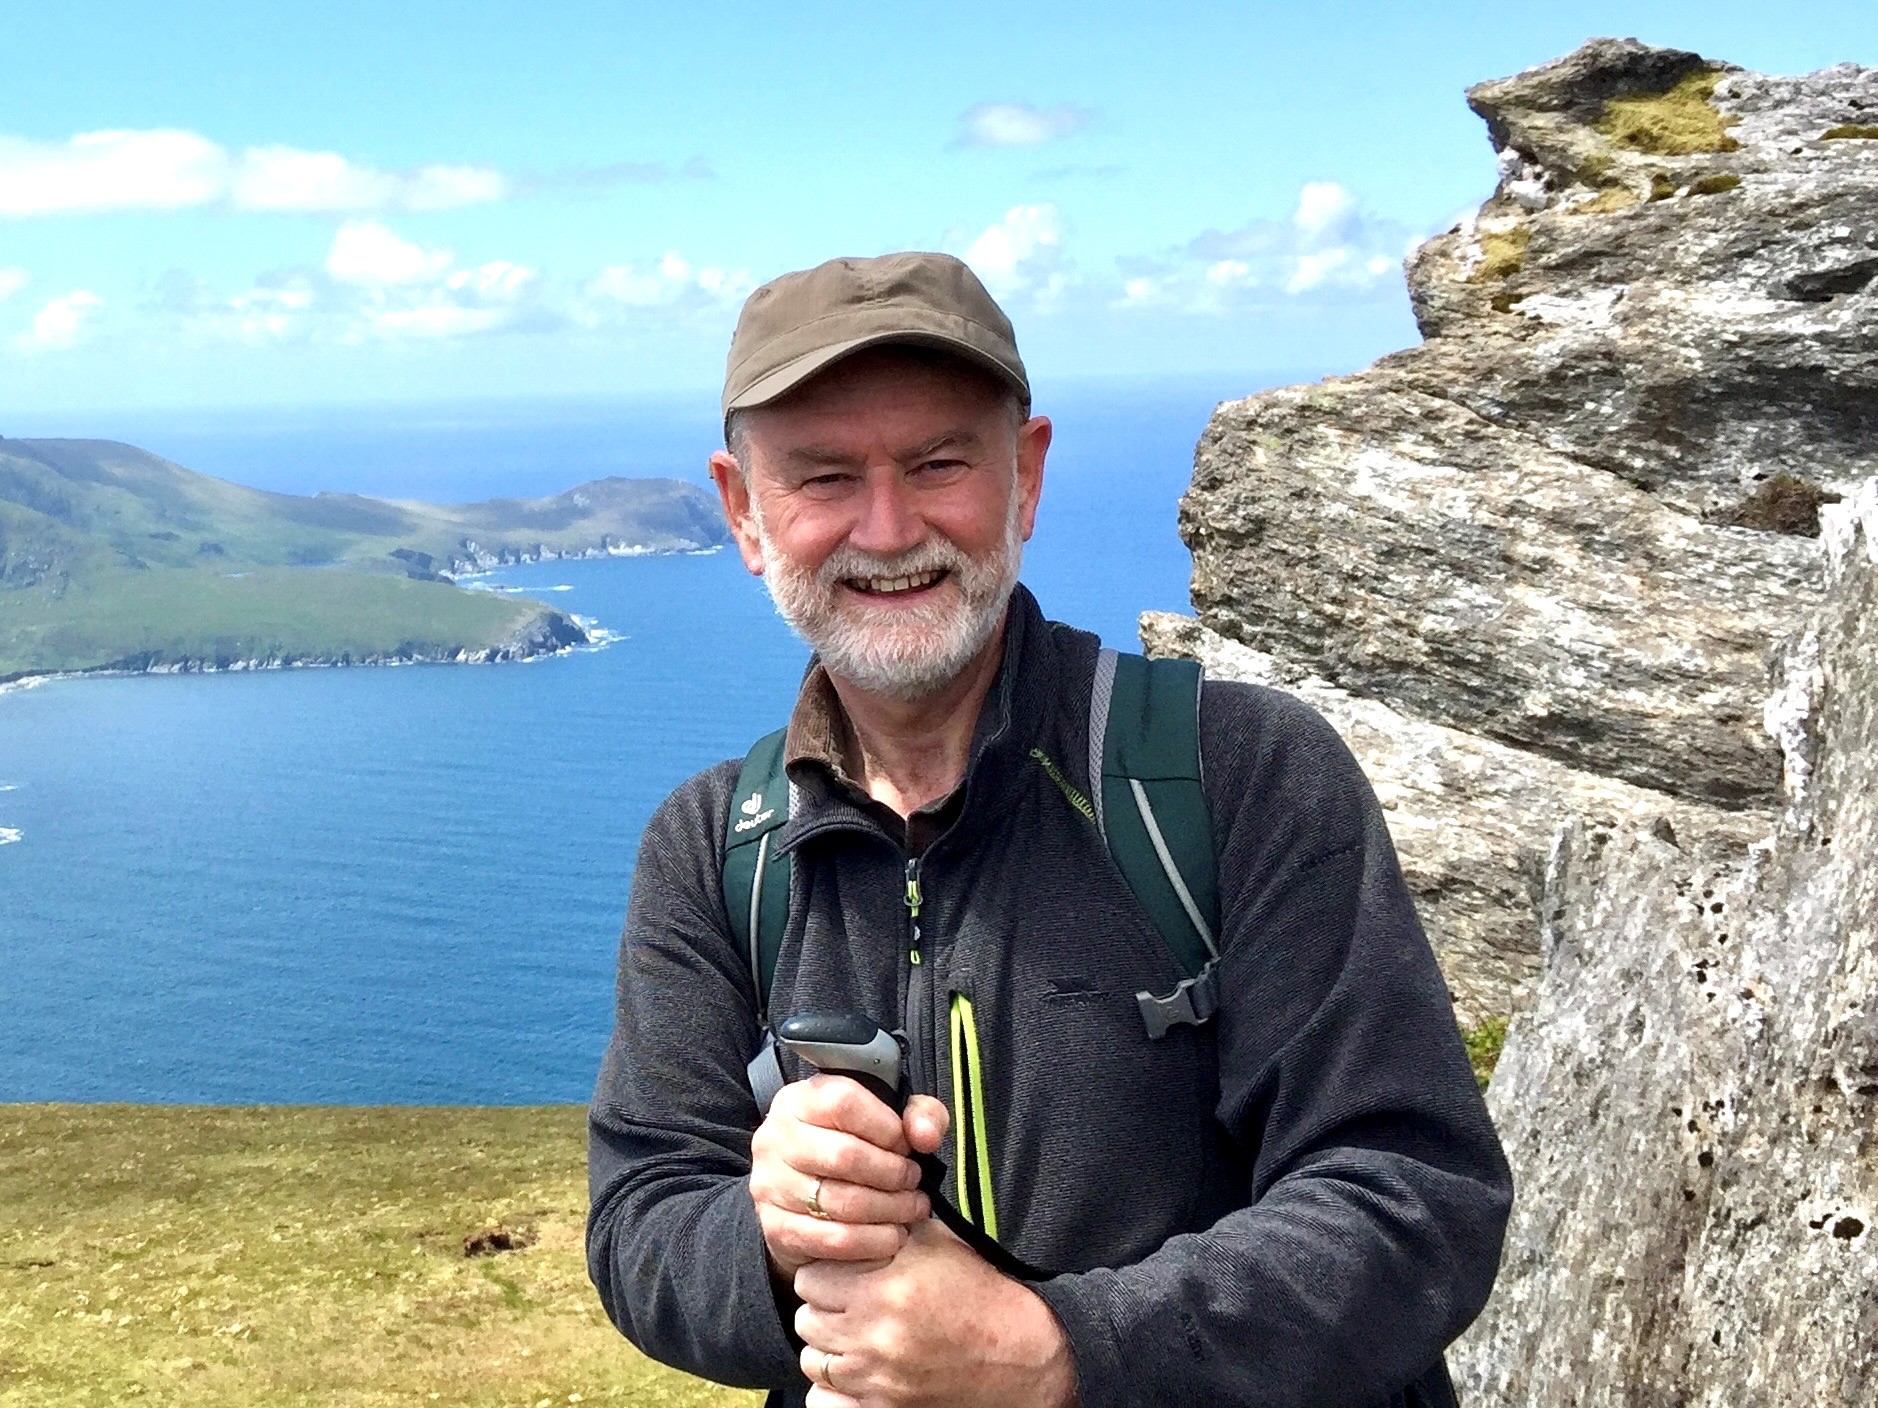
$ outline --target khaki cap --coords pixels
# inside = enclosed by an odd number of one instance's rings
[[[839,359],[864,349],[887,343],[917,344],[954,352],[994,373],[1029,401],[1029,385],[1010,322],[971,270],[960,260],[945,254],[912,252],[868,258],[836,258],[811,269],[785,274],[755,290],[744,303],[731,344],[722,399],[723,414],[772,402]]]

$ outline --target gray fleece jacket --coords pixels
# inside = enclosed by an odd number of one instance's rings
[[[1037,755],[1086,793],[1087,718],[1098,640],[1046,619],[1021,587],[1009,612],[1000,671],[978,722],[967,773],[921,863],[920,962],[913,964],[906,894],[907,834],[814,759],[792,762],[798,809],[773,843],[794,857],[790,917],[777,968],[771,1010],[857,1009],[908,1035],[915,1086],[953,1102],[953,1011],[970,1002],[983,1095],[977,1118],[1000,1240],[1028,1262],[1062,1272],[1037,1287],[1068,1334],[1085,1405],[1371,1405],[1440,1402],[1442,1348],[1479,1313],[1494,1279],[1511,1195],[1510,1175],[1469,1068],[1443,981],[1411,905],[1379,807],[1349,751],[1319,715],[1288,695],[1250,685],[1208,682],[1201,700],[1202,757],[1221,880],[1221,1008],[1212,1022],[1148,1040],[1133,994],[1168,991],[1183,976],[1087,821]],[[772,1403],[802,1402],[797,1346],[773,1295],[747,1177],[757,1112],[744,1071],[760,1042],[753,980],[725,915],[720,876],[735,760],[692,777],[661,806],[644,832],[620,950],[616,1025],[591,1103],[589,1268],[609,1316],[652,1357],[722,1383],[773,1389]]]

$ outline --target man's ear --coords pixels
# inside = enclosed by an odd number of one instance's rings
[[[1017,491],[1020,502],[1020,524],[1022,539],[1027,542],[1031,538],[1042,487],[1045,460],[1053,435],[1053,425],[1047,417],[1036,416],[1026,421],[1017,431]]]
[[[754,575],[762,575],[764,562],[752,504],[750,487],[735,458],[725,450],[712,453],[709,463],[711,475],[720,495],[726,522],[734,538],[747,569]]]

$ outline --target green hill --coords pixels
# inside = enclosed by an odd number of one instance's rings
[[[141,449],[109,441],[0,439],[0,681],[60,671],[226,667],[252,664],[520,658],[585,640],[578,624],[541,603],[458,589],[449,578],[517,560],[707,549],[727,538],[715,501],[696,485],[668,479],[605,478],[548,498],[451,505],[385,501],[349,494],[290,495],[267,492],[194,472]]]

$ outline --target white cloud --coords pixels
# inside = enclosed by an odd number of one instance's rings
[[[418,168],[405,179],[399,203],[405,208],[416,211],[443,209],[499,201],[511,193],[511,183],[505,175],[491,168],[459,165],[432,165]]]
[[[96,311],[103,306],[103,300],[96,293],[81,289],[50,299],[34,317],[29,331],[17,339],[18,344],[29,348],[54,349],[70,348],[78,342]]]
[[[696,267],[675,251],[669,251],[655,263],[607,265],[587,283],[574,311],[577,319],[593,327],[615,320],[629,310],[721,310],[737,305],[755,284],[747,271],[712,266]]]
[[[1346,189],[1334,182],[1313,182],[1302,187],[1293,219],[1294,224],[1306,237],[1319,238],[1333,235],[1344,228],[1357,211],[1357,201]]]
[[[1052,202],[1011,207],[1001,220],[985,229],[968,245],[962,257],[996,297],[1007,298],[1027,295],[1035,299],[1052,299],[1067,286],[1067,276],[1063,268],[1065,228],[1058,208]]]
[[[338,282],[365,285],[402,284],[433,277],[448,268],[454,259],[449,250],[429,250],[402,239],[374,220],[351,220],[341,225],[325,262],[326,271]]]
[[[26,270],[16,267],[0,267],[0,301],[4,301],[22,289],[30,281]]]
[[[455,338],[521,326],[565,322],[566,316],[546,307],[538,270],[503,259],[459,268],[451,251],[426,247],[404,239],[374,220],[354,220],[343,223],[321,268],[292,271],[223,301],[195,289],[177,308],[195,330],[247,341],[317,341],[351,343],[378,340]]]
[[[255,211],[349,212],[388,209],[429,210],[501,200],[513,191],[509,177],[490,167],[434,164],[403,173],[382,171],[332,152],[309,151],[277,145],[249,148],[237,155],[195,132],[173,129],[83,132],[63,142],[38,142],[0,135],[0,216],[27,216],[139,209],[166,210],[215,205]]]
[[[227,156],[221,148],[194,133],[179,130],[82,132],[64,143],[40,143],[0,136],[0,215],[22,216],[128,208],[175,209],[210,202],[226,188]]]
[[[392,202],[397,178],[352,164],[337,153],[305,151],[278,146],[249,149],[234,172],[230,194],[234,204],[243,209],[262,211],[340,211],[376,208]]]
[[[1088,125],[1091,115],[1087,110],[1064,104],[1044,110],[1028,103],[980,103],[966,110],[960,117],[960,129],[955,146],[1035,147],[1081,130]]]
[[[1364,211],[1355,195],[1336,182],[1305,183],[1287,217],[1255,219],[1232,231],[1208,230],[1177,251],[1124,261],[1126,280],[1116,306],[1162,305],[1218,314],[1259,303],[1304,299],[1373,298],[1398,285],[1401,258],[1420,238],[1403,223],[1378,218]]]

